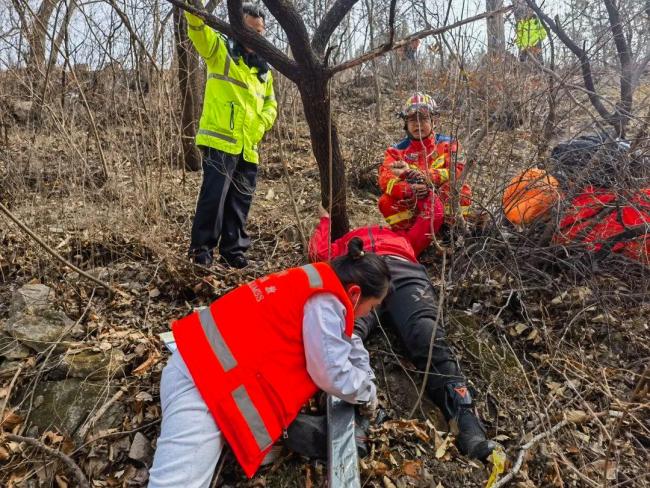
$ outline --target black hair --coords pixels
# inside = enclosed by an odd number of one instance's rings
[[[331,265],[336,274],[344,287],[353,284],[358,285],[361,289],[361,298],[378,298],[382,296],[387,289],[391,278],[389,269],[384,259],[380,256],[374,253],[368,253],[363,250],[363,241],[358,237],[354,237],[348,243],[348,253],[344,256],[340,256],[332,260]]]
[[[261,8],[257,5],[251,2],[244,2],[242,5],[242,10],[245,15],[249,15],[256,18],[262,18],[265,22],[265,14]]]

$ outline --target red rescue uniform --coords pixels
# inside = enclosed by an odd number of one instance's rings
[[[416,223],[407,231],[397,231],[387,227],[377,225],[362,227],[353,230],[331,243],[331,257],[343,255],[347,252],[347,245],[352,238],[359,237],[363,242],[363,248],[376,254],[396,256],[417,264],[417,258],[424,249],[432,242],[432,232],[429,220],[422,217],[416,217]],[[329,217],[322,217],[309,242],[309,256],[311,261],[319,261],[328,259],[329,249],[329,237],[330,221]],[[437,221],[439,227],[442,221],[440,217]],[[433,232],[439,230],[434,227]]]
[[[332,269],[326,263],[316,263],[263,277],[238,288],[212,303],[209,307],[189,315],[173,324],[172,329],[177,346],[197,388],[247,476],[252,477],[259,467],[266,453],[296,417],[303,405],[318,389],[308,374],[302,335],[304,306],[310,297],[318,293],[333,293],[346,307],[345,335],[351,336],[354,324],[354,309],[343,286]]]
[[[415,216],[421,211],[423,204],[415,199],[410,184],[394,174],[391,169],[394,163],[402,161],[406,163],[410,169],[414,169],[422,172],[427,180],[432,183],[436,193],[440,198],[445,207],[445,215],[451,215],[449,200],[450,168],[455,161],[456,179],[461,176],[465,162],[459,142],[449,136],[438,134],[433,134],[422,141],[408,138],[387,149],[385,153],[385,158],[379,172],[379,185],[383,193],[378,202],[379,209],[389,225],[399,229],[404,229],[413,225]],[[468,213],[471,202],[471,188],[464,184],[460,190],[460,204],[463,214]]]
[[[580,242],[586,244],[591,251],[614,252],[621,253],[632,259],[650,264],[650,188],[629,194],[591,187],[587,187],[583,192],[573,199],[572,204],[563,214],[555,240],[559,243]]]

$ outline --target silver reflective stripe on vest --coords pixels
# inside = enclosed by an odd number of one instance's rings
[[[226,372],[235,367],[237,363],[219,330],[216,324],[209,308],[205,308],[199,311],[199,319],[204,332],[209,343],[214,353],[222,367]]]
[[[232,392],[232,396],[236,404],[249,427],[255,439],[259,449],[263,450],[270,446],[272,442],[271,437],[262,419],[258,410],[253,403],[244,385],[241,385]]]
[[[323,282],[319,272],[313,265],[309,264],[301,267],[306,273],[308,277],[310,288],[322,288]]]
[[[205,135],[221,139],[233,144],[237,143],[237,140],[231,137],[212,131],[205,129],[199,129],[197,133],[201,135]]]
[[[231,60],[230,56],[226,55],[225,63],[224,66],[223,75],[219,74],[213,73],[208,74],[208,79],[216,79],[224,81],[246,89],[248,89],[248,85],[241,81],[231,77],[229,75]]]
[[[214,74],[216,73],[212,73],[208,75],[209,80],[210,79],[216,79],[231,83],[246,89],[249,88],[247,84],[234,78],[228,77],[224,75]]]

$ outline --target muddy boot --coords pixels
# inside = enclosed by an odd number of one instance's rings
[[[445,398],[440,398],[440,394],[436,396],[437,403],[450,425],[452,432],[456,432],[456,444],[461,454],[484,461],[497,446],[496,442],[487,439],[484,427],[475,412],[470,391],[464,382],[446,384],[441,393]]]

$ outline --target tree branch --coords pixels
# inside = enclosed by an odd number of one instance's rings
[[[114,0],[109,0],[109,4],[117,14],[121,20],[123,24],[129,33],[132,41],[140,47],[147,57],[156,71],[159,73],[160,69],[152,55],[144,44],[141,38],[138,36],[130,22],[128,17],[125,12],[120,9]]]
[[[629,45],[624,34],[618,8],[614,4],[611,0],[604,0],[608,13],[610,25],[619,59],[621,72],[620,79],[620,93],[621,97],[620,108],[623,110],[618,115],[621,127],[621,132],[624,132],[627,124],[632,107],[633,102],[632,71],[632,60]]]
[[[388,44],[391,45],[393,44],[395,36],[395,24],[396,2],[397,0],[391,0],[390,8],[389,13],[389,35]]]
[[[120,290],[112,287],[108,284],[83,271],[69,262],[49,246],[33,232],[22,222],[6,207],[0,202],[0,212],[4,213],[10,220],[25,232],[53,257],[74,271],[107,290],[110,294],[114,293],[123,294]]]
[[[56,458],[64,464],[74,476],[76,480],[75,486],[82,488],[90,488],[90,485],[80,467],[68,456],[59,450],[48,447],[39,440],[32,438],[3,432],[0,437],[0,439],[5,439],[13,442],[24,443],[31,447],[35,448],[42,451],[48,455]]]
[[[510,472],[496,483],[493,486],[493,488],[499,488],[505,485],[512,480],[522,467],[525,453],[541,440],[553,434],[571,422],[566,419],[561,421],[549,430],[541,433],[532,438],[529,442],[523,445],[519,450],[518,456]]]
[[[312,49],[319,55],[322,56],[331,36],[340,23],[358,1],[359,0],[337,0],[325,15],[316,30],[313,37],[311,45]]]
[[[167,0],[167,2],[173,5],[191,13],[200,18],[210,27],[249,46],[258,53],[275,68],[285,76],[291,80],[296,81],[298,70],[298,65],[281,51],[262,36],[251,30],[244,28],[241,32],[235,29],[229,24],[204,10],[187,4],[182,0]]]
[[[281,26],[287,36],[288,41],[293,55],[298,64],[303,66],[314,67],[319,64],[310,46],[309,39],[309,35],[303,20],[296,10],[292,3],[285,0],[263,0],[265,5]],[[229,10],[231,2],[239,2],[242,0],[228,0]]]
[[[427,29],[417,32],[410,36],[392,44],[386,43],[358,57],[330,68],[328,71],[330,76],[334,74],[348,69],[371,60],[393,50],[403,47],[413,40],[420,39],[433,35],[437,35],[470,23],[489,17],[507,12],[512,9],[512,5],[501,9],[483,13],[459,21],[444,27],[431,29]]]
[[[589,59],[586,51],[578,46],[568,35],[561,26],[542,11],[537,5],[534,0],[526,0],[527,3],[541,20],[546,24],[574,54],[580,60],[583,78],[585,86],[591,93],[596,91]],[[589,100],[600,116],[609,123],[612,124],[613,114],[607,111],[599,98],[591,94],[588,94]]]

